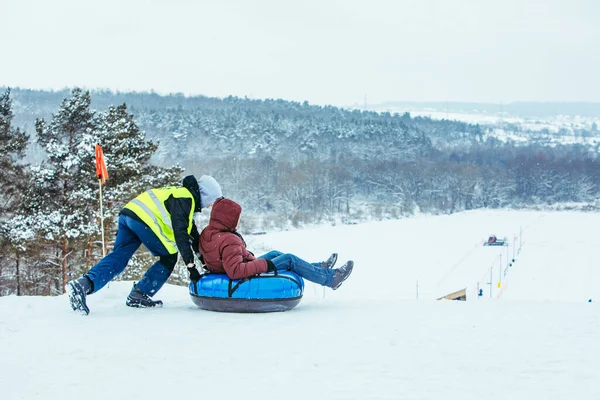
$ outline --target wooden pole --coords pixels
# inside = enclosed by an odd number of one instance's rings
[[[100,209],[101,234],[102,242],[102,251],[103,257],[106,256],[105,240],[104,229],[103,205],[102,184],[102,179],[99,179]]]
[[[17,296],[20,296],[21,294],[20,275],[20,255],[18,251],[16,253],[16,269],[17,289]]]

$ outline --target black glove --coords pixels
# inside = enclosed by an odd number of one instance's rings
[[[267,272],[274,272],[276,270],[275,266],[273,262],[269,260],[266,260],[267,264]]]
[[[188,272],[190,280],[195,283],[196,282],[198,282],[200,278],[201,277],[199,272],[195,266],[196,265],[191,264],[188,264]]]

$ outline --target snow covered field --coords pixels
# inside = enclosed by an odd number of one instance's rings
[[[165,308],[152,310],[130,309],[124,304],[131,282],[116,282],[89,298],[90,316],[84,317],[72,312],[65,296],[51,298],[10,296],[0,299],[0,399],[339,399],[600,399],[600,276],[598,261],[600,214],[575,212],[475,211],[452,215],[309,229],[246,237],[249,248],[257,254],[272,248],[296,254],[311,261],[323,260],[334,250],[340,254],[339,264],[350,258],[356,262],[353,276],[336,292],[307,283],[304,299],[296,309],[283,313],[249,315],[212,313],[195,308],[185,288],[168,285],[155,296],[165,301]],[[482,242],[491,233],[510,239],[509,247],[483,247]],[[434,300],[444,295],[466,287],[467,302]]]

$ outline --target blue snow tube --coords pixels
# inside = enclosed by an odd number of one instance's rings
[[[208,273],[203,275],[197,283],[190,282],[189,289],[192,300],[199,307],[206,310],[223,312],[258,313],[290,310],[300,303],[304,289],[304,281],[300,276],[290,271],[280,271],[276,273],[262,274],[238,280],[232,280],[225,274]]]

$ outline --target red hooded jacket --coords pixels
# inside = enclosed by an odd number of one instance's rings
[[[214,273],[226,273],[230,279],[240,279],[267,272],[267,262],[263,259],[258,259],[246,249],[246,245],[239,234],[233,233],[238,224],[242,209],[240,205],[229,199],[220,198],[216,200],[212,207],[210,221],[207,227],[203,229],[200,236],[199,249],[208,270]]]

